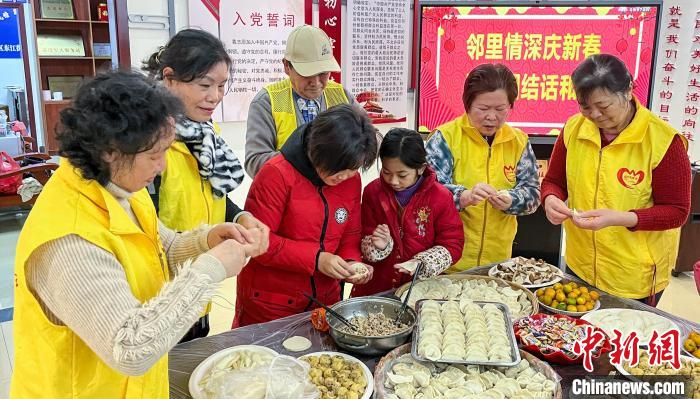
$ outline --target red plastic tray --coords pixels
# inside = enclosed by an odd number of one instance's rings
[[[534,344],[528,345],[523,345],[517,320],[514,324],[514,330],[516,338],[520,343],[523,349],[546,361],[558,364],[581,364],[583,361],[583,356],[579,356],[575,358],[570,358],[561,351],[557,351],[545,354],[541,352],[540,348]],[[587,321],[560,314],[549,315],[547,314],[539,313],[522,319],[538,320],[546,317],[550,317],[566,319],[578,325],[593,325]],[[605,337],[602,346],[593,357],[596,358],[607,352],[611,351],[610,337],[599,327],[592,326],[597,330],[603,333]]]

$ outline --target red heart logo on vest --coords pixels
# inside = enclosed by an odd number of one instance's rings
[[[506,178],[509,182],[515,182],[516,178],[515,166],[504,165],[503,170],[504,174]]]
[[[630,170],[626,168],[621,168],[618,170],[617,177],[618,181],[625,187],[630,189],[642,182],[644,180],[645,174],[643,171]]]

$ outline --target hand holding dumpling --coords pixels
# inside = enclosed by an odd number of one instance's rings
[[[420,262],[419,260],[415,259],[410,259],[410,260],[394,265],[394,268],[398,270],[399,272],[411,275],[413,275],[418,266]]]
[[[349,283],[358,285],[365,284],[371,280],[373,276],[373,267],[360,262],[350,263],[350,265],[354,273],[351,277],[347,278],[345,281]]]
[[[513,199],[508,190],[499,190],[496,194],[489,197],[488,202],[495,208],[504,211],[510,208],[512,204]]]

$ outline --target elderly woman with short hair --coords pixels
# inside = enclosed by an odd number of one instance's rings
[[[181,102],[161,86],[138,73],[110,72],[99,75],[81,88],[69,107],[61,112],[61,129],[58,136],[61,164],[38,198],[19,236],[15,265],[16,282],[14,324],[16,357],[11,389],[11,398],[66,398],[70,397],[129,398],[165,398],[169,397],[167,353],[189,329],[213,294],[219,282],[240,272],[247,257],[261,254],[261,231],[229,223],[178,234],[158,221],[155,208],[145,187],[164,169],[166,152],[174,139],[174,120],[181,112]]]
[[[511,258],[513,240],[517,231],[517,216],[532,214],[539,205],[539,186],[536,159],[525,133],[507,124],[506,120],[517,98],[518,90],[516,79],[508,68],[500,64],[482,64],[473,69],[465,80],[463,98],[465,114],[439,127],[433,132],[426,145],[429,163],[436,172],[438,180],[451,191],[464,226],[465,242],[462,258],[448,270],[454,272]]]
[[[679,240],[679,227],[685,223],[690,209],[690,166],[687,154],[687,141],[671,126],[642,105],[632,93],[633,85],[632,76],[623,62],[611,54],[592,55],[582,62],[571,75],[581,112],[568,120],[553,149],[547,174],[542,185],[542,198],[548,219],[554,224],[564,224],[566,235],[566,262],[570,269],[586,282],[616,296],[638,299],[654,307],[669,282],[669,275],[676,262]]]

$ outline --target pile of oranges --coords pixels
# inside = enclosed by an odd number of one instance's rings
[[[569,282],[565,284],[557,283],[550,287],[537,289],[536,293],[538,300],[545,305],[561,310],[573,312],[585,312],[593,309],[597,300],[599,299],[599,293],[584,286],[579,287],[575,282]]]
[[[685,350],[692,354],[695,358],[700,358],[700,334],[694,331],[689,334],[688,338],[684,342],[684,346]]]

